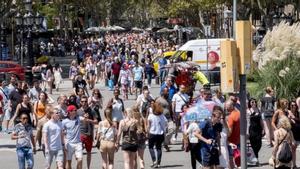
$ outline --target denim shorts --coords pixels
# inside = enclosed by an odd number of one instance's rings
[[[201,147],[201,150],[200,148],[201,153],[202,165],[206,167],[208,166],[219,165],[219,154],[217,153],[213,153],[206,147]]]
[[[27,147],[19,147],[18,149],[17,147],[16,153],[17,151],[18,161],[19,169],[25,169],[25,160],[27,163],[27,167],[28,169],[32,169],[34,165],[33,152],[31,148]]]

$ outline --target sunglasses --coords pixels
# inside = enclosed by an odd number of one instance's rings
[[[85,103],[88,101],[84,100],[80,102]]]

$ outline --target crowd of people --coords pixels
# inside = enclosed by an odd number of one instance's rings
[[[232,93],[225,97],[219,89],[213,90],[206,86],[202,87],[193,94],[187,92],[187,86],[174,84],[174,75],[170,74],[164,66],[167,64],[163,57],[159,62],[159,72],[155,72],[151,60],[166,50],[172,50],[175,46],[160,39],[154,40],[150,35],[125,33],[117,35],[112,34],[99,39],[82,39],[76,41],[77,60],[72,61],[69,73],[69,78],[72,82],[72,94],[68,95],[61,94],[55,101],[51,98],[53,82],[55,78],[55,71],[61,72],[58,65],[54,69],[48,64],[43,83],[48,82],[49,89],[43,86],[40,80],[34,80],[31,88],[24,82],[19,82],[12,76],[9,83],[4,81],[0,83],[0,93],[1,129],[10,135],[16,144],[19,169],[25,168],[25,161],[29,169],[34,167],[34,154],[38,151],[42,151],[45,157],[46,167],[50,169],[53,159],[59,169],[72,168],[72,160],[75,155],[77,169],[82,168],[84,159],[83,151],[86,151],[86,167],[90,168],[92,160],[92,148],[97,146],[101,155],[103,169],[114,169],[114,156],[120,148],[123,153],[124,169],[145,168],[160,168],[163,163],[162,159],[163,149],[167,152],[172,151],[172,144],[180,142],[182,151],[190,153],[192,169],[197,169],[197,161],[203,168],[234,168],[239,166],[240,130],[240,104],[238,95]],[[273,88],[268,87],[264,96],[258,100],[250,97],[247,100],[248,133],[249,147],[253,152],[252,162],[256,165],[260,165],[259,154],[262,144],[263,137],[267,138],[270,147],[273,151],[270,163],[276,168],[296,168],[296,149],[300,140],[299,127],[300,121],[299,117],[300,97],[289,101],[283,98],[276,98]],[[211,117],[200,120],[188,117],[189,109],[199,104],[204,105],[210,105]],[[96,83],[106,84],[108,90],[112,90],[112,96],[105,104],[102,92],[96,87]],[[155,76],[160,76],[160,96],[155,96],[151,93],[152,81]],[[145,163],[144,156],[146,147],[148,147],[152,162],[151,164]],[[135,95],[135,103],[130,106],[125,103],[129,95]],[[184,136],[179,139],[180,132]],[[8,129],[13,125],[13,130]]]

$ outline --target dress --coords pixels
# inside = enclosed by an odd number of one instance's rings
[[[220,162],[219,166],[221,167],[228,168],[229,164],[228,161],[229,163],[229,154],[227,140],[228,134],[226,129],[224,128],[223,128],[220,134],[221,138],[220,137],[221,151],[221,155],[219,157],[219,162]]]
[[[57,85],[61,83],[62,81],[61,70],[59,67],[58,69],[54,69],[54,76],[55,84]]]

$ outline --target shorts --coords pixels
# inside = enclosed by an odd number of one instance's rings
[[[51,167],[51,164],[53,160],[54,157],[57,163],[58,162],[63,162],[64,160],[64,155],[63,150],[58,150],[56,151],[49,151],[49,152],[45,154],[46,162],[46,167],[49,168]]]
[[[95,70],[90,70],[89,73],[89,75],[94,76],[95,74]]]
[[[12,118],[11,114],[12,116],[11,110],[10,112],[7,108],[4,113],[3,120],[9,120]]]
[[[138,149],[146,149],[146,144],[144,143],[142,144],[138,144]]]
[[[123,142],[122,146],[122,150],[125,151],[136,152],[138,149],[138,145],[136,144],[125,143]]]
[[[115,143],[114,142],[105,140],[101,140],[100,145],[100,152],[105,153],[114,153],[115,151],[115,145],[114,147]]]
[[[217,153],[211,153],[211,152],[208,148],[204,147],[203,147],[200,149],[201,153],[202,164],[204,167],[208,166],[219,165],[219,154]]]
[[[262,120],[271,120],[273,115],[269,113],[262,113]]]
[[[66,160],[72,160],[73,153],[74,155],[75,153],[75,157],[78,159],[82,159],[83,155],[83,151],[82,144],[81,142],[79,143],[67,143],[66,146],[67,150],[66,155]]]
[[[81,134],[80,137],[80,139],[84,148],[85,148],[87,152],[91,152],[93,145],[93,140],[92,136],[88,136],[88,135]]]
[[[47,121],[47,120],[46,116],[43,117],[38,120],[37,126],[37,130],[40,130],[41,131],[43,127],[43,126]]]
[[[134,81],[135,85],[135,87],[141,89],[143,86],[143,81]]]

